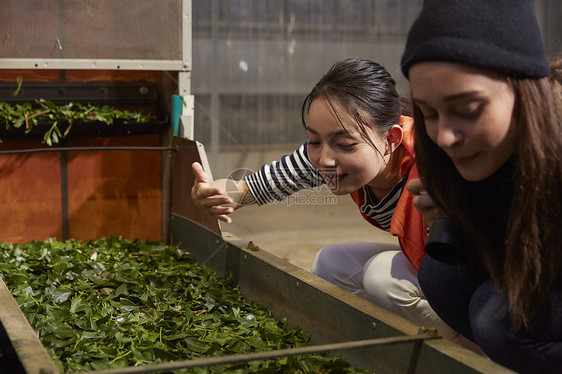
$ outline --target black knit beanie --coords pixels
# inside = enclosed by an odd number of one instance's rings
[[[402,72],[408,79],[410,66],[421,61],[443,61],[460,63],[478,68],[495,71],[507,76],[518,78],[541,78],[550,75],[550,69],[545,57],[542,38],[530,0],[424,0],[422,11],[410,29],[401,63]]]

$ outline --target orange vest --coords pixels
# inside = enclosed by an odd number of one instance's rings
[[[425,254],[424,246],[427,234],[426,224],[423,222],[422,215],[414,208],[413,201],[414,196],[404,187],[392,217],[389,233],[397,237],[401,248],[406,257],[417,270]],[[402,175],[406,180],[406,182],[419,177],[418,171],[414,161],[414,145],[413,122],[411,117],[402,116],[400,122],[403,132],[403,137],[402,144],[408,152],[402,161],[400,166]],[[365,203],[364,198],[363,189],[362,188],[355,191],[350,194],[355,203],[360,207]],[[362,216],[370,223],[376,227],[382,229],[379,223],[362,213]]]

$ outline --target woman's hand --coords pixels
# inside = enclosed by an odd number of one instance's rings
[[[231,223],[232,220],[229,214],[233,213],[235,202],[226,194],[225,187],[225,180],[212,181],[209,175],[205,173],[201,164],[196,162],[192,164],[192,169],[195,175],[195,181],[191,191],[191,196],[193,201],[196,206],[214,216],[218,219],[227,223]]]
[[[417,178],[410,181],[406,184],[407,190],[414,195],[413,203],[415,207],[422,215],[424,221],[429,227],[435,221],[439,214],[439,210],[436,206],[431,198],[427,193],[421,179]]]

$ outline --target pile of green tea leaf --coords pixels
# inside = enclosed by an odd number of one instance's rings
[[[89,104],[74,103],[72,102],[59,106],[48,100],[40,99],[34,103],[16,104],[12,105],[5,102],[0,102],[0,123],[4,125],[7,130],[20,128],[25,129],[25,134],[27,134],[43,120],[50,123],[50,127],[45,133],[43,139],[49,146],[53,143],[58,143],[60,139],[66,137],[72,126],[76,121],[91,122],[99,122],[111,125],[117,120],[121,120],[125,122],[147,122],[149,117],[141,113],[117,109],[108,105],[100,106],[96,106]],[[66,121],[69,125],[63,133],[59,128],[59,122]]]
[[[267,308],[244,299],[237,288],[211,270],[195,263],[189,253],[179,248],[155,242],[111,238],[94,241],[34,241],[20,245],[0,243],[1,276],[61,372],[88,371],[214,356],[281,349],[302,346],[310,338],[304,331],[273,318]],[[312,355],[303,357],[292,357],[271,361],[241,363],[209,368],[193,369],[193,373],[280,373],[364,373],[339,359]]]

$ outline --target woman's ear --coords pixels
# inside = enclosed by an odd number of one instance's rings
[[[387,138],[387,142],[391,153],[395,151],[400,145],[402,143],[403,135],[403,131],[402,127],[396,124],[391,127],[392,128],[388,131]]]

